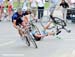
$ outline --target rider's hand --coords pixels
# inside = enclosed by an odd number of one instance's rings
[[[18,26],[15,28],[18,30],[20,30],[20,27]]]

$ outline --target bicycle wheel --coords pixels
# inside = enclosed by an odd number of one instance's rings
[[[62,26],[66,26],[66,22],[63,20],[57,17],[54,17],[54,20],[57,22],[55,24]]]
[[[30,39],[35,48],[38,48],[36,43],[33,37],[31,36],[30,35]]]
[[[43,16],[40,21],[41,24],[43,25],[47,24],[50,20],[50,17],[46,16]]]
[[[27,46],[30,46],[30,41],[29,43],[28,37],[25,36]]]
[[[34,31],[40,33],[40,31],[37,26],[33,24],[31,27],[32,31]]]
[[[37,45],[34,39],[30,33],[28,33],[29,42],[30,40],[36,49],[37,47]]]

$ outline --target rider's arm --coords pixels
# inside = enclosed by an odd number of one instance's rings
[[[44,29],[48,29],[50,26],[52,22],[48,22],[44,27]]]
[[[28,19],[25,15],[24,17],[24,21],[27,25],[28,21]]]
[[[13,20],[13,24],[14,28],[18,29],[16,25],[16,20]]]
[[[14,28],[18,29],[17,28],[16,24],[17,16],[15,13],[12,17],[12,21]]]

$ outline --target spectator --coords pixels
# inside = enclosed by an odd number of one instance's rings
[[[37,1],[35,0],[30,0],[30,4],[32,12],[34,15],[34,17],[36,17],[37,5]]]
[[[66,22],[66,20],[67,8],[69,7],[68,3],[64,0],[62,0],[60,4],[61,7],[62,5],[62,12],[63,18]]]
[[[28,1],[26,0],[24,0],[24,3],[22,9],[23,11],[27,11]]]
[[[36,1],[38,2],[38,19],[42,18],[44,13],[44,0],[40,0]]]
[[[10,1],[11,0],[8,0],[8,5],[7,3],[8,10],[7,8],[8,16],[8,20],[9,22],[12,14],[12,5]]]
[[[0,22],[1,22],[3,11],[4,13],[4,0],[0,0]]]
[[[50,5],[49,9],[50,13],[50,16],[52,16],[55,9],[59,1],[60,0],[50,0]]]

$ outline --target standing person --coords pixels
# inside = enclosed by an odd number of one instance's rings
[[[55,9],[59,1],[60,0],[50,0],[50,5],[49,9],[50,13],[50,17],[52,17]]]
[[[24,0],[24,5],[23,3],[22,9],[24,12],[27,11],[28,5],[28,1],[26,0]]]
[[[30,0],[30,5],[32,12],[34,15],[34,17],[36,17],[37,5],[37,1],[35,0]]]
[[[14,6],[13,7],[14,0],[10,0],[10,2],[12,6],[13,8]]]
[[[1,22],[3,11],[4,13],[4,0],[0,0],[0,22]]]
[[[64,0],[62,0],[60,4],[60,5],[62,8],[62,13],[63,19],[66,21],[64,22],[68,21],[66,20],[67,8],[69,7],[68,3]]]
[[[8,9],[7,8],[8,16],[8,20],[9,22],[12,14],[12,5],[10,1],[11,0],[8,0],[8,5],[7,3]]]
[[[40,0],[36,1],[38,2],[38,19],[42,18],[44,13],[44,0]]]

